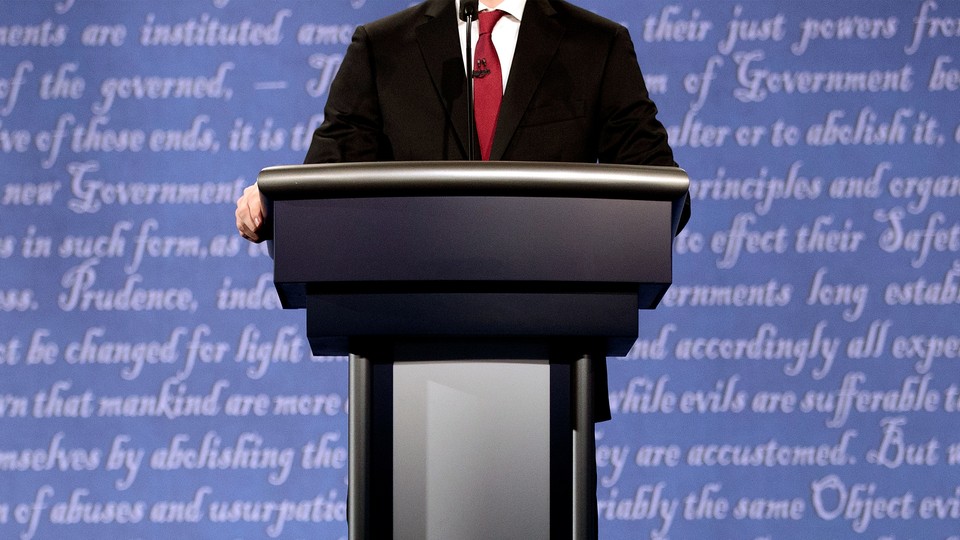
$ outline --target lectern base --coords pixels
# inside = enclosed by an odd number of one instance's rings
[[[526,539],[586,538],[596,512],[593,496],[593,433],[590,361],[605,361],[605,357],[590,357],[580,349],[533,341],[460,341],[430,342],[404,341],[373,344],[370,340],[351,356],[350,479],[350,538],[441,539]]]

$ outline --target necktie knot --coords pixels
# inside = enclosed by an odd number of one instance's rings
[[[490,34],[496,24],[504,14],[505,12],[498,10],[487,10],[481,11],[478,15],[479,27],[479,34]]]

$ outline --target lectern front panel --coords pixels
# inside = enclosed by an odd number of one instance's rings
[[[550,367],[547,361],[494,361],[479,359],[471,361],[403,362],[394,363],[393,511],[394,539],[485,539],[548,540],[550,528],[550,487],[550,423]]]
[[[530,539],[581,538],[591,516],[586,510],[595,478],[588,469],[592,467],[592,380],[581,367],[605,358],[581,354],[583,343],[531,340],[365,340],[354,348],[365,353],[351,355],[351,399],[375,405],[351,409],[351,520],[351,539],[369,538],[418,539]]]

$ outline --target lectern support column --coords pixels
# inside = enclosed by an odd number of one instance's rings
[[[572,520],[573,538],[578,539],[590,538],[590,533],[596,528],[597,512],[595,493],[596,487],[596,471],[594,417],[594,380],[590,362],[606,361],[606,357],[596,358],[582,354],[573,365],[575,381],[573,388],[574,395],[573,458]]]
[[[348,443],[349,447],[348,470],[348,519],[350,540],[361,540],[369,537],[367,518],[370,514],[369,490],[363,488],[370,483],[371,461],[370,457],[371,421],[371,409],[374,403],[370,400],[371,394],[371,361],[362,355],[351,355],[349,360],[350,364],[349,375],[349,426]]]

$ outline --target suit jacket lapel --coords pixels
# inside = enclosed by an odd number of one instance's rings
[[[553,17],[555,11],[546,0],[528,0],[524,12],[514,58],[505,94],[501,106],[490,159],[495,160],[501,159],[558,47],[565,30],[564,26]]]
[[[446,110],[464,157],[466,156],[467,126],[467,103],[466,78],[457,26],[457,16],[455,4],[452,0],[429,0],[426,12],[427,20],[416,28],[417,39],[434,87]],[[443,125],[436,128],[443,129]]]

